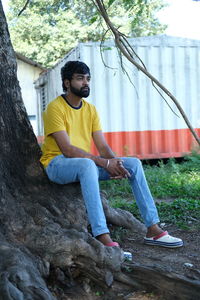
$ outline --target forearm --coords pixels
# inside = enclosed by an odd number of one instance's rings
[[[64,156],[74,158],[72,157],[88,158],[92,160],[96,163],[96,165],[100,166],[104,168],[107,166],[108,160],[106,158],[93,155],[79,148],[72,145],[69,145],[67,148],[62,151],[62,152]]]
[[[111,149],[107,144],[106,146],[105,146],[100,149],[99,150],[100,156],[103,158],[110,159],[115,158],[115,155]]]

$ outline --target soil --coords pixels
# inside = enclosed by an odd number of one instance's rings
[[[198,230],[186,231],[180,229],[173,225],[165,225],[163,229],[168,231],[172,235],[181,238],[184,242],[184,246],[179,248],[171,249],[162,247],[145,245],[143,242],[143,237],[138,233],[133,233],[127,230],[125,231],[121,230],[121,235],[119,232],[119,228],[111,228],[111,235],[114,230],[113,235],[116,235],[116,230],[120,240],[120,244],[124,251],[128,251],[132,253],[132,261],[147,266],[153,266],[155,265],[164,269],[169,272],[175,273],[179,275],[182,275],[190,279],[196,279],[200,280],[200,253],[199,249],[200,241],[200,236]],[[118,291],[118,285],[116,282],[113,287],[116,292],[116,297],[109,297],[109,293],[103,293],[97,289],[92,288],[87,291],[81,287],[79,290],[77,286],[68,291],[63,295],[55,293],[58,299],[63,300],[117,300],[163,300],[163,296],[156,292],[139,291],[128,292],[127,290],[120,287]]]
[[[184,242],[184,246],[179,248],[171,249],[162,247],[154,246],[150,246],[143,244],[143,239],[140,234],[135,233],[133,234],[130,233],[123,238],[123,249],[132,253],[133,257],[133,261],[143,264],[148,265],[158,264],[164,267],[170,272],[178,273],[190,278],[199,279],[200,275],[200,252],[199,248],[200,244],[200,237],[199,232],[195,230],[191,231],[184,231],[177,228],[173,225],[164,227],[171,235],[181,238]]]
[[[182,230],[173,225],[165,225],[163,229],[168,231],[173,236],[181,238],[184,242],[184,246],[179,248],[171,249],[162,247],[145,245],[143,242],[143,237],[141,237],[141,234],[136,233],[126,232],[126,233],[121,240],[121,245],[125,251],[131,252],[133,257],[131,261],[147,266],[156,266],[160,267],[168,272],[171,272],[179,275],[184,276],[189,279],[196,280],[200,280],[200,235],[198,229],[189,231]],[[135,299],[148,300],[152,299],[157,300],[163,300],[162,296],[158,294],[150,294],[143,292],[145,293],[137,293],[125,299],[133,300]]]
[[[195,224],[191,224],[191,230],[183,230],[172,224],[163,224],[162,228],[174,236],[182,239],[184,243],[183,247],[173,249],[155,246],[148,246],[143,243],[143,237],[141,233],[133,232],[116,227],[110,227],[111,235],[114,240],[118,241],[122,249],[132,253],[132,262],[146,266],[154,267],[155,266],[165,270],[168,272],[183,276],[189,279],[200,281],[200,244],[199,223],[196,222]],[[104,299],[115,300],[163,300],[163,296],[156,292],[141,291],[139,292],[135,291],[131,293],[124,289],[118,289],[117,283],[114,283],[114,289],[116,292],[116,298],[109,297],[109,293],[107,294],[93,288],[86,292],[81,289],[78,293],[77,286],[72,292],[70,297],[68,293],[63,297],[57,298],[64,300],[106,300]],[[121,293],[121,297],[117,296]]]
[[[191,226],[189,230],[184,230],[179,228],[175,225],[162,223],[161,225],[163,230],[168,231],[171,236],[177,237],[182,239],[184,243],[183,247],[173,249],[156,246],[148,246],[143,243],[143,236],[139,233],[134,233],[128,230],[124,231],[120,234],[118,232],[120,244],[124,251],[132,252],[132,262],[143,265],[153,267],[151,266],[156,266],[160,267],[168,272],[174,273],[179,275],[184,276],[189,279],[196,280],[200,281],[200,236],[199,232],[200,224],[200,220],[195,220],[195,222],[191,222]],[[163,300],[163,297],[158,294],[147,293],[145,292],[135,292],[131,297],[125,297],[125,299],[134,300],[134,299],[147,300],[153,299],[156,300]],[[172,202],[174,199],[165,199],[164,201],[168,202]],[[163,199],[156,199],[157,203],[163,201]]]
[[[160,225],[164,231],[168,231],[169,234],[175,237],[181,238],[184,243],[183,247],[173,249],[155,246],[148,246],[143,243],[143,237],[138,233],[131,233],[129,230],[125,235],[121,236],[121,245],[124,250],[131,252],[133,257],[133,261],[143,264],[147,265],[158,264],[163,267],[172,272],[184,275],[184,276],[200,280],[200,236],[199,232],[200,226],[200,220],[195,220],[195,222],[190,222],[189,230],[182,230],[175,225],[165,223],[161,223]],[[155,199],[156,202],[159,203],[163,201],[168,202],[173,202],[174,199]]]

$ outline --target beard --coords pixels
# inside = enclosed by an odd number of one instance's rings
[[[87,86],[88,87],[83,87],[79,89],[76,88],[71,85],[71,82],[70,85],[70,91],[75,95],[82,98],[82,97],[86,97],[85,98],[89,96],[90,92],[90,88]]]

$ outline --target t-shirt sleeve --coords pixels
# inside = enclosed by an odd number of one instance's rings
[[[92,132],[98,131],[103,129],[102,128],[99,115],[95,107],[92,108],[94,108],[93,123],[92,128]]]
[[[55,132],[66,130],[62,113],[58,107],[54,105],[48,105],[47,109],[44,113],[43,117],[44,121],[44,125],[45,135],[47,136]]]

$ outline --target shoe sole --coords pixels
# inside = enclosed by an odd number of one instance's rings
[[[145,239],[144,244],[154,246],[159,246],[169,248],[176,248],[181,247],[183,246],[183,242],[171,243],[167,243],[156,241],[150,241],[146,240]]]

